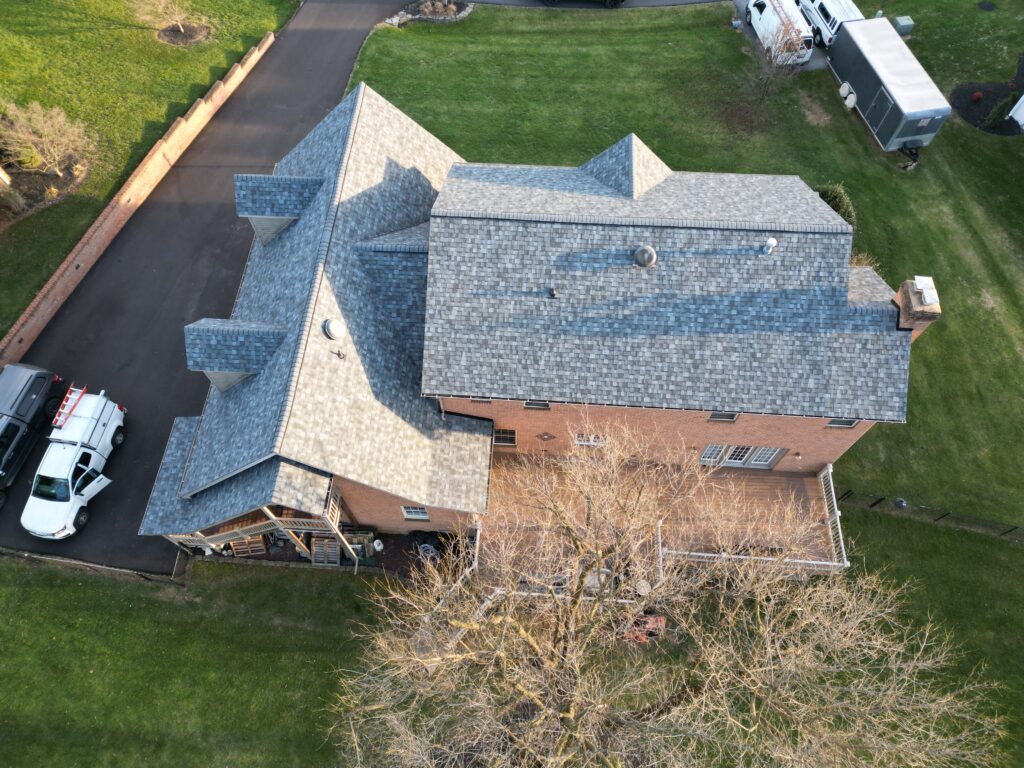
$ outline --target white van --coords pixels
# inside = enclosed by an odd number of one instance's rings
[[[834,41],[841,25],[848,21],[861,20],[865,18],[852,0],[798,0],[800,9],[810,24],[812,30],[814,43],[829,48]]]
[[[810,60],[813,48],[812,33],[809,23],[793,0],[748,0],[746,12],[746,20],[753,28],[765,51],[766,58],[778,65],[794,65],[803,64]]]

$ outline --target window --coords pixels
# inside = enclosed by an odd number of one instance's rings
[[[550,403],[546,401],[525,401],[524,407],[528,409],[547,410],[551,409],[550,408]]]
[[[99,476],[99,472],[94,469],[89,469],[78,481],[73,488],[76,495],[80,495],[85,488],[94,480]]]
[[[833,428],[841,428],[848,429],[856,426],[860,421],[856,419],[851,419],[835,418],[828,421],[827,426]]]
[[[827,24],[831,23],[833,17],[824,4],[823,3],[818,6],[819,12],[822,18]]]
[[[770,467],[781,449],[769,447],[759,447],[754,449],[750,456],[749,463],[751,466],[762,467]]]
[[[733,465],[741,465],[747,460],[752,450],[752,446],[739,445],[731,448],[726,459],[726,463]]]
[[[917,126],[922,128],[928,126],[932,120],[931,116],[920,120]]]
[[[494,429],[493,440],[494,445],[515,446],[516,444],[516,431],[507,429]]]
[[[35,479],[32,491],[32,496],[46,500],[62,502],[66,502],[70,500],[70,489],[68,480],[59,478],[54,478],[41,475],[37,475]]]
[[[425,507],[415,506],[402,506],[403,515],[406,520],[429,521],[429,516]]]
[[[583,446],[589,446],[594,447],[602,445],[604,441],[602,436],[597,434],[593,434],[577,433],[575,440],[576,445]]]
[[[725,452],[727,446],[719,444],[708,444],[705,448],[700,457],[700,463],[704,465],[715,466],[719,464]]]
[[[0,434],[0,459],[2,459],[4,455],[13,443],[19,432],[19,427],[13,423],[9,423]]]
[[[723,422],[735,422],[737,419],[739,414],[736,412],[712,411],[709,418],[710,421]]]
[[[762,0],[758,0],[758,2],[755,2],[753,7],[757,10],[759,14],[763,14],[766,9],[766,3]]]

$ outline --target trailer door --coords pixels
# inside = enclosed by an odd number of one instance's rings
[[[869,108],[865,114],[865,119],[872,131],[877,132],[883,121],[888,114],[893,105],[893,101],[883,86],[877,93]]]

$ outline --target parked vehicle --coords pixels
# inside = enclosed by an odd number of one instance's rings
[[[773,63],[781,65],[797,65],[806,63],[811,58],[813,46],[812,32],[806,19],[795,4],[789,0],[748,0],[746,11],[746,20],[753,28],[764,49],[766,58]]]
[[[832,45],[842,24],[848,21],[861,20],[865,18],[859,9],[852,0],[797,0],[801,11],[811,26],[814,44],[827,48]]]
[[[884,151],[902,151],[916,161],[917,149],[928,145],[951,114],[951,106],[888,20],[883,17],[844,23],[828,54],[828,63],[840,84],[840,93],[849,108],[856,108]]]
[[[112,451],[124,442],[124,427],[125,409],[107,398],[102,390],[97,396],[72,386],[53,420],[54,428],[49,437],[50,443],[33,481],[31,494],[21,517],[22,527],[34,536],[50,539],[64,539],[82,529],[88,521],[87,503],[111,482],[101,473]]]
[[[0,507],[6,499],[6,490],[13,482],[49,421],[57,411],[64,393],[63,380],[55,374],[37,367],[19,364],[9,364],[0,371]]]
[[[625,0],[596,0],[601,3],[607,8],[618,8]],[[559,0],[542,0],[546,6],[553,7],[558,4]]]

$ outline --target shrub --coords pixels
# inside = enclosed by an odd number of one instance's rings
[[[56,198],[59,194],[59,190],[54,186],[50,186],[45,189],[44,196],[46,200],[52,200]]]
[[[1010,93],[993,107],[985,121],[986,126],[992,128],[998,126],[1001,122],[1007,118],[1010,110],[1019,98],[1019,94],[1015,93]]]
[[[850,261],[850,266],[855,267],[869,267],[877,271],[879,267],[879,263],[876,258],[867,252],[859,251],[854,251],[851,256]]]
[[[85,160],[91,154],[94,145],[83,123],[69,118],[60,107],[45,108],[35,101],[24,108],[12,103],[0,104],[0,111],[6,116],[6,120],[0,121],[0,150],[13,157],[22,167],[32,169],[37,168],[60,177],[68,165]]]
[[[857,217],[855,207],[849,194],[842,183],[831,182],[815,188],[821,198],[852,227],[856,229],[856,221]]]
[[[24,210],[25,206],[24,200],[17,190],[5,184],[0,184],[0,210],[6,210],[16,215]]]

